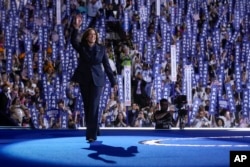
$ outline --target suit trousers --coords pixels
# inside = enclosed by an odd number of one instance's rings
[[[92,139],[96,140],[97,136],[99,132],[98,117],[99,119],[98,114],[99,110],[100,98],[102,91],[103,87],[97,86],[93,83],[93,80],[92,82],[84,83],[85,84],[80,84],[81,95],[82,95],[84,106],[85,119],[86,127],[86,139]]]

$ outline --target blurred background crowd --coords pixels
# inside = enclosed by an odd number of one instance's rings
[[[179,116],[183,113],[185,127],[217,127],[226,128],[233,127],[238,128],[250,126],[249,118],[250,96],[249,88],[250,28],[250,3],[246,0],[127,0],[60,0],[60,11],[56,0],[1,0],[0,5],[1,10],[0,31],[0,111],[1,115],[0,120],[1,125],[6,125],[35,128],[39,129],[62,128],[76,129],[84,126],[84,112],[79,101],[78,84],[70,81],[70,77],[77,61],[77,56],[69,42],[73,17],[80,14],[85,20],[82,31],[89,27],[95,27],[100,34],[100,42],[106,46],[106,50],[112,68],[116,76],[124,76],[124,67],[129,67],[131,71],[131,105],[127,107],[118,95],[111,92],[100,115],[100,127],[154,127],[155,125],[151,118],[154,112],[160,109],[159,100],[165,98],[169,101],[168,108],[174,120],[173,127],[179,127]],[[185,65],[192,66],[192,104],[184,103],[180,105],[175,100],[177,96],[186,95],[185,85]],[[171,48],[174,44],[178,48],[177,61],[177,74],[175,80],[171,72]],[[168,93],[159,97],[156,86],[157,79],[157,85],[161,85],[162,95],[165,85],[168,89]]]

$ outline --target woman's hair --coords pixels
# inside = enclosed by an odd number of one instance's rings
[[[96,43],[98,44],[99,43],[98,40],[99,39],[98,32],[93,28],[89,28],[87,29],[86,29],[82,36],[81,43],[85,45],[86,43],[87,45],[87,38],[89,35],[91,30],[92,31],[93,30],[95,32],[96,36]]]
[[[216,117],[216,125],[219,126],[218,122],[219,122],[220,119],[222,123],[223,128],[225,124],[225,123],[223,119],[218,117],[217,119]]]

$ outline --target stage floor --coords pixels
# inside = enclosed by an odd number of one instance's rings
[[[155,130],[152,128],[101,128],[101,133],[96,142],[90,144],[85,139],[85,129],[71,130],[35,130],[16,128],[0,127],[0,162],[4,162],[5,166],[34,166],[38,167],[43,166],[56,167],[54,166],[66,167],[70,166],[75,167],[98,166],[103,167],[108,166],[121,167],[128,167],[132,166],[139,167],[158,167],[177,166],[181,167],[208,166],[223,166],[228,167],[230,162],[230,151],[250,151],[250,128],[242,129],[221,129],[207,128],[200,129],[188,128],[181,130],[177,128],[169,130]]]

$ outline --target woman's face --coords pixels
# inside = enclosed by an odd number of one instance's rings
[[[87,38],[87,42],[90,44],[94,44],[96,41],[97,35],[95,31],[94,30],[90,30],[88,35]]]
[[[118,117],[121,121],[123,118],[123,114],[121,113],[120,114],[119,112]]]
[[[218,122],[218,126],[223,126],[223,124],[222,120],[218,120],[217,124]]]
[[[19,105],[20,103],[20,99],[18,97],[15,102],[16,105]]]
[[[45,113],[43,108],[40,108],[39,112],[40,114],[44,114]]]

